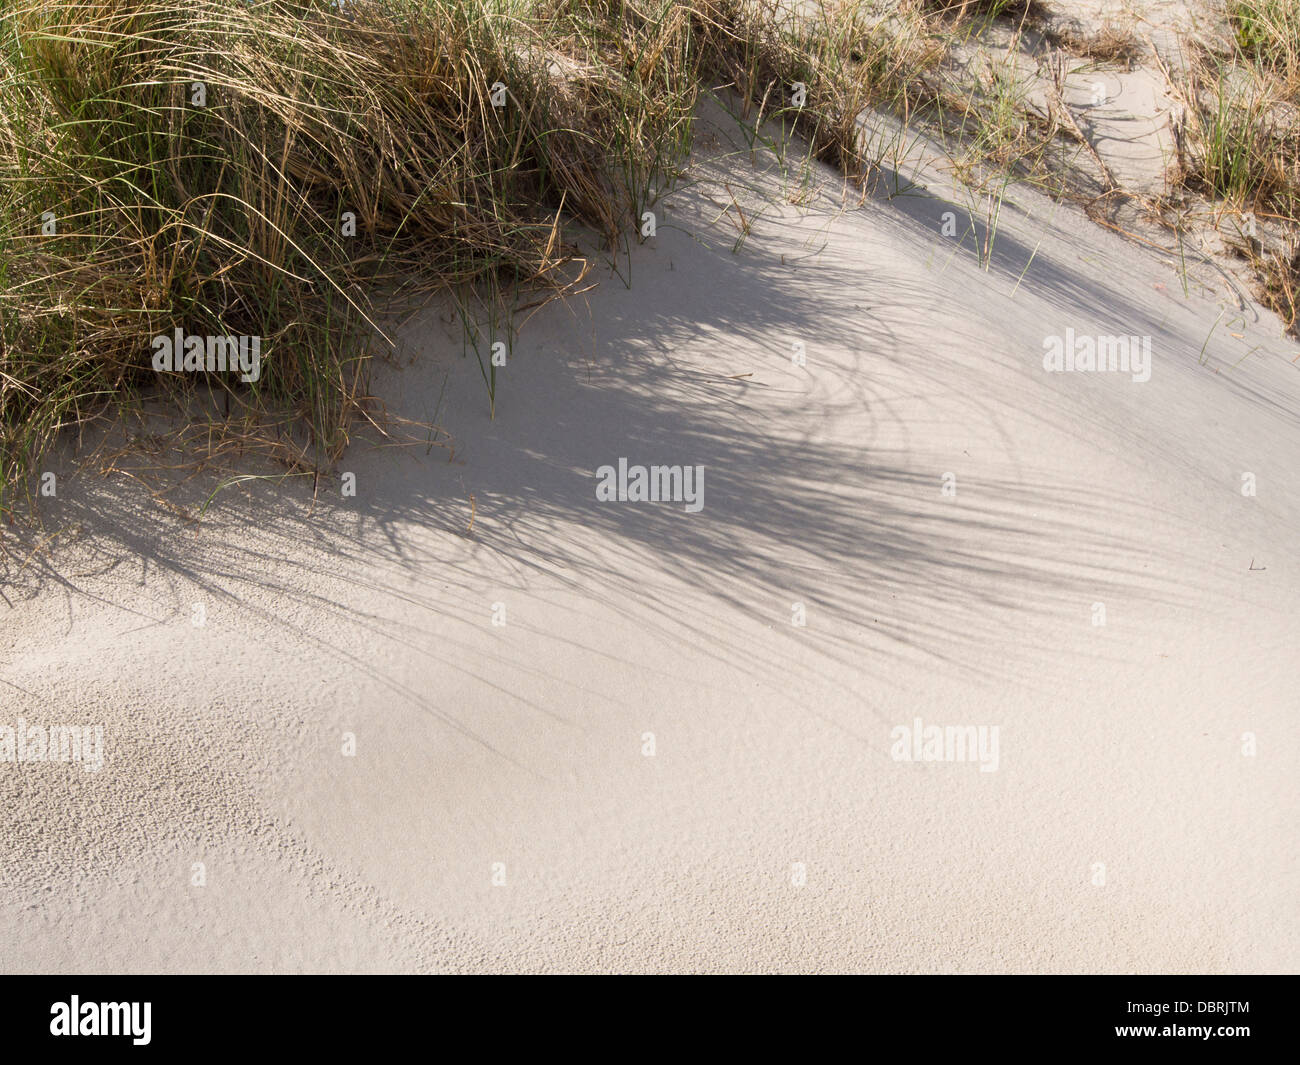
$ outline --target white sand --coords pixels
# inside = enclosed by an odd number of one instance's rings
[[[1252,304],[1242,313],[1214,270],[1194,271],[1186,296],[1176,262],[1133,246],[1024,191],[1005,205],[989,271],[939,232],[947,202],[921,193],[839,209],[834,174],[818,168],[828,192],[807,207],[769,206],[735,255],[726,192],[709,182],[669,196],[655,239],[632,254],[632,288],[609,276],[580,303],[538,313],[517,339],[491,421],[478,365],[433,310],[404,328],[410,365],[378,374],[377,389],[400,415],[440,420],[457,439],[455,454],[354,445],[340,467],[357,475],[356,499],[329,488],[312,514],[301,483],[252,482],[223,492],[196,534],[129,481],[65,474],[49,522],[82,522],[86,538],[35,560],[4,588],[1,722],[104,723],[106,766],[0,765],[0,913],[5,971],[235,971],[438,970],[1295,971],[1298,966],[1300,527],[1300,348]],[[705,506],[596,502],[595,469],[628,460],[705,466]],[[1065,331],[1152,337],[1152,377],[1043,371],[1044,336]],[[999,767],[894,761],[890,730],[924,724],[999,726]],[[748,206],[781,199],[783,184],[744,159],[696,171],[725,178]],[[807,627],[791,625],[793,602],[806,604]]]

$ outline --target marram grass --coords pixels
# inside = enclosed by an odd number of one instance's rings
[[[445,287],[506,279],[560,293],[569,277],[558,232],[560,212],[615,240],[665,146],[686,148],[694,90],[685,20],[672,18],[673,5],[647,0],[635,18],[616,4],[422,0],[150,0],[19,0],[0,15],[0,458],[5,508],[55,436],[160,388],[183,404],[198,385],[227,390],[224,427],[244,437],[260,419],[277,414],[304,428],[307,444],[286,460],[308,464],[336,459],[363,395],[366,359],[374,344],[370,295],[386,285]],[[151,339],[180,328],[193,335],[260,336],[264,368],[256,381],[155,373],[149,359]],[[505,106],[493,106],[494,86],[505,86]]]
[[[336,462],[358,417],[375,420],[366,392],[367,362],[386,342],[375,324],[377,295],[448,291],[462,303],[468,333],[483,301],[532,287],[529,303],[562,295],[584,266],[560,226],[575,221],[616,248],[636,233],[642,207],[671,181],[690,147],[692,118],[700,91],[738,92],[753,123],[776,116],[804,136],[813,154],[862,179],[869,167],[856,122],[866,108],[887,103],[905,114],[932,93],[916,75],[936,59],[923,0],[220,0],[5,0],[0,12],[0,514],[29,494],[40,457],[61,434],[140,409],[146,395],[174,405],[198,460],[261,449],[295,471],[320,471]],[[149,358],[155,338],[257,338],[261,361],[257,374],[157,371]]]

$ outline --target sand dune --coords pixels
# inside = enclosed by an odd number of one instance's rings
[[[1299,960],[1297,691],[1300,372],[1295,341],[1216,270],[1131,244],[1023,188],[1009,191],[987,265],[974,244],[943,235],[946,211],[967,231],[970,206],[931,169],[906,175],[924,187],[855,202],[832,171],[814,167],[815,196],[765,154],[752,162],[738,133],[721,119],[697,149],[689,183],[660,204],[655,235],[585,297],[535,314],[515,339],[491,419],[479,367],[435,306],[402,325],[403,359],[378,371],[374,388],[395,414],[444,424],[456,449],[353,445],[339,471],[355,474],[355,498],[327,486],[314,506],[300,482],[252,481],[220,493],[198,531],[159,509],[134,483],[66,473],[52,517],[84,528],[81,540],[38,557],[5,589],[4,722],[104,724],[104,766],[0,765],[4,808],[0,884],[7,971],[1295,971]],[[598,501],[597,469],[619,464],[703,466],[703,503]],[[1045,370],[1049,337],[1149,337],[1150,374]],[[997,759],[903,760],[934,725],[997,735]]]

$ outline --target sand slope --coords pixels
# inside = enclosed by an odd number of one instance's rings
[[[929,190],[844,205],[835,174],[815,168],[822,192],[801,206],[769,158],[716,160],[743,141],[725,126],[702,138],[690,187],[666,197],[655,238],[632,252],[630,289],[607,271],[583,301],[536,314],[516,339],[491,420],[478,366],[434,307],[403,326],[407,365],[383,368],[375,387],[397,413],[444,423],[457,449],[353,447],[339,469],[356,474],[355,499],[328,487],[313,511],[300,483],[252,482],[223,492],[198,532],[158,508],[132,483],[65,474],[48,520],[82,524],[82,541],[34,560],[5,587],[0,722],[104,722],[108,762],[97,775],[69,765],[0,765],[0,900],[7,971],[593,970],[636,971],[1295,971],[1300,963],[1298,728],[1300,362],[1276,321],[1193,261],[1185,290],[1176,259],[1138,248],[1021,189],[1004,206],[989,268],[941,230],[945,210],[970,226],[961,198],[924,173]],[[705,506],[597,502],[595,470],[618,462],[704,465]],[[1043,371],[1044,337],[1065,332],[1151,336],[1151,377]],[[999,726],[999,768],[891,759],[891,728],[923,724]],[[737,252],[732,191],[755,224]]]

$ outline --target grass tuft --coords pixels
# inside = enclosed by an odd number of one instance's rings
[[[193,435],[210,451],[256,439],[289,466],[315,468],[337,460],[365,396],[365,369],[376,348],[373,293],[486,286],[495,292],[534,287],[550,298],[563,292],[579,267],[558,237],[561,212],[614,242],[628,230],[647,185],[688,145],[696,83],[685,20],[674,3],[644,0],[629,19],[624,5],[591,1],[344,0],[340,7],[321,0],[20,0],[0,18],[0,508],[6,510],[54,438],[157,393],[187,413],[214,410]],[[228,374],[156,374],[149,341],[179,327],[188,334],[262,337],[262,376],[249,385]]]

